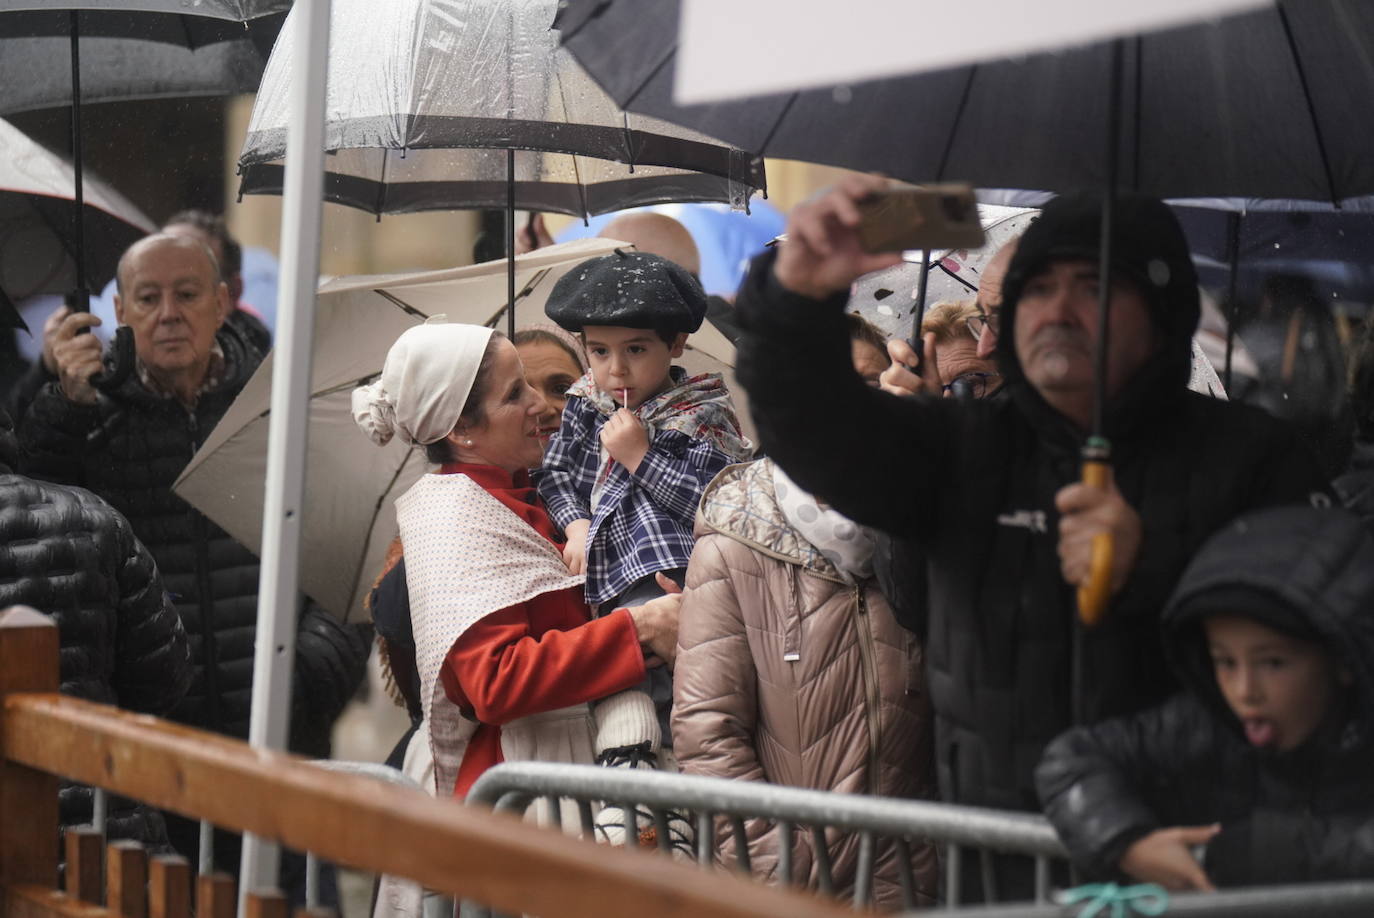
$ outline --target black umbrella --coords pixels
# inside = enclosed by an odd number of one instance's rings
[[[553,23],[558,0],[469,0],[465,2],[336,0],[332,12],[325,199],[381,214],[467,207],[504,207],[507,212],[507,248],[513,249],[515,209],[547,210],[585,216],[634,205],[679,201],[726,201],[741,208],[764,183],[762,159],[694,131],[620,110],[559,45]],[[274,50],[262,82],[240,161],[244,192],[279,192],[286,134],[286,91],[292,67],[291,50],[284,42]]]
[[[1339,201],[1374,192],[1374,164],[1364,127],[1374,120],[1374,5],[1353,0],[1282,0],[1271,8],[1215,21],[1067,50],[838,87],[709,105],[681,106],[672,103],[678,0],[567,0],[559,22],[565,44],[620,105],[710,133],[761,155],[811,160],[923,182],[957,179],[987,186],[1066,190],[1094,185],[1104,188],[1100,258],[1101,292],[1094,420],[1083,451],[1085,483],[1102,486],[1108,478],[1109,447],[1102,435],[1113,201],[1119,189],[1170,197],[1235,196]],[[1091,577],[1079,594],[1080,617],[1089,625],[1098,620],[1109,594],[1110,536],[1095,539]],[[1083,654],[1075,652],[1075,685]]]
[[[678,106],[672,100],[679,0],[567,0],[559,21],[565,45],[616,101],[624,107],[686,125],[758,154],[833,164],[914,181],[961,180],[982,186],[1066,190],[1102,186],[1108,177],[1102,138],[1109,110],[1120,111],[1119,188],[1167,197],[1231,196],[1339,201],[1374,192],[1374,165],[1366,127],[1374,121],[1374,6],[1361,0],[1281,0],[1272,8],[1121,40],[1122,91],[1108,104],[1114,42],[865,83],[708,105]],[[938,36],[913,36],[912,41],[939,41]]]
[[[199,0],[192,8],[180,0],[104,0],[97,9],[77,8],[86,5],[64,0],[41,3],[36,0],[0,0],[0,61],[0,87],[0,112],[9,113],[65,104],[55,73],[65,55],[68,61],[65,103],[71,105],[75,208],[72,217],[76,275],[73,308],[84,312],[89,306],[83,202],[83,154],[80,110],[83,102],[83,78],[97,82],[96,99],[105,100],[206,94],[221,86],[232,92],[246,88],[254,70],[252,58],[263,59],[281,23],[280,13],[288,7],[291,0]],[[99,71],[89,75],[82,63],[82,41],[91,41]],[[207,53],[192,67],[195,51],[227,42],[234,47]],[[59,42],[67,44],[69,55],[60,54]],[[249,22],[265,17],[273,19],[254,26]]]

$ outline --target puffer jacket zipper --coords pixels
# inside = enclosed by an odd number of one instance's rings
[[[880,697],[878,679],[877,653],[863,585],[855,585],[855,624],[863,673],[866,715],[868,724],[868,770],[867,789],[869,793],[879,793],[879,749],[881,726]]]

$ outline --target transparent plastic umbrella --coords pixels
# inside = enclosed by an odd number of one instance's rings
[[[722,201],[743,209],[753,192],[764,187],[762,160],[697,132],[619,109],[560,45],[553,24],[556,0],[335,0],[331,31],[326,199],[380,214],[469,207],[506,207],[513,192],[515,208],[588,216],[630,206],[676,201]],[[293,67],[290,47],[284,42],[272,51],[240,157],[241,193],[279,193],[287,114],[286,95]]]

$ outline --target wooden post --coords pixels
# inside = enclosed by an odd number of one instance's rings
[[[107,892],[106,904],[109,911],[122,918],[146,918],[147,906],[147,853],[139,842],[129,840],[112,842],[108,847]]]
[[[65,888],[68,895],[82,902],[97,905],[104,904],[103,862],[104,848],[104,838],[100,832],[92,828],[69,828],[64,834],[65,850]]]
[[[288,902],[283,894],[278,891],[250,892],[246,898],[246,918],[288,918],[289,912]]]
[[[196,883],[196,910],[197,918],[235,918],[237,909],[234,878],[222,872],[198,875]]]
[[[5,885],[27,883],[53,888],[58,879],[58,780],[55,776],[9,763],[5,754],[4,708],[0,707],[0,913],[10,913],[2,891]],[[16,606],[0,611],[0,706],[6,694],[20,692],[56,692],[59,686],[58,631],[52,620],[31,608]]]
[[[189,918],[191,911],[191,872],[187,859],[177,855],[161,855],[153,858],[150,867],[149,892],[149,918]]]

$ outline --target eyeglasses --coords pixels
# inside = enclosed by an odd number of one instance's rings
[[[985,329],[989,329],[993,335],[999,334],[1000,309],[995,309],[987,313],[980,313],[967,319],[966,326],[975,340],[980,340]]]
[[[942,387],[943,393],[957,399],[983,399],[988,393],[992,380],[1001,378],[999,373],[979,372],[970,372],[961,375]]]

